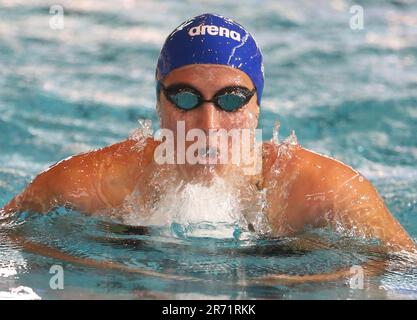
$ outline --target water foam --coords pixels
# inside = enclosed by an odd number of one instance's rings
[[[221,178],[215,177],[210,185],[205,185],[201,183],[181,183],[178,187],[168,189],[163,198],[154,208],[151,216],[148,222],[151,225],[169,225],[173,227],[173,232],[180,235],[197,236],[208,236],[218,238],[229,238],[234,236],[235,228],[241,224],[242,217],[238,199],[228,183]]]
[[[259,221],[264,221],[258,216],[263,214],[261,209],[262,193],[254,194],[252,188],[245,188],[245,192],[253,194],[249,201],[238,186],[237,177],[235,181],[229,181],[217,176],[209,182],[188,182],[172,183],[166,181],[167,186],[160,190],[160,199],[153,204],[148,214],[140,213],[137,208],[124,218],[125,223],[147,226],[168,227],[174,236],[187,237],[237,238],[242,239],[248,236],[249,224],[260,225]],[[252,226],[256,231],[256,227]]]

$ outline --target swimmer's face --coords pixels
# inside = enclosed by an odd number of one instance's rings
[[[258,123],[259,109],[256,92],[252,97],[248,103],[235,111],[228,112],[221,109],[211,102],[205,102],[194,109],[185,111],[177,107],[168,100],[161,90],[157,104],[157,111],[160,118],[161,128],[170,129],[176,135],[178,121],[184,121],[186,134],[190,129],[197,128],[202,130],[208,135],[209,129],[225,129],[228,131],[232,129],[255,129]],[[251,90],[255,87],[247,74],[238,69],[223,65],[203,64],[194,64],[185,66],[172,71],[163,79],[162,83],[166,87],[179,83],[188,84],[196,89],[201,93],[205,100],[210,100],[219,90],[229,86],[242,86]],[[216,171],[225,169],[224,166],[216,166]],[[188,166],[187,170],[196,170],[195,166],[192,168]]]
[[[256,128],[258,120],[259,110],[256,93],[248,103],[236,111],[230,112],[225,111],[217,107],[212,102],[207,102],[194,109],[187,111],[182,110],[176,107],[166,99],[165,95],[161,93],[157,104],[157,108],[161,123],[161,127],[173,130],[176,128],[177,122],[183,120],[188,128],[199,128],[203,130],[223,128],[227,130],[231,129]],[[238,69],[222,65],[194,64],[196,65],[188,65],[174,70],[169,73],[162,82],[166,87],[178,83],[185,83],[197,89],[203,96],[207,100],[211,99],[217,91],[228,86],[242,86],[251,90],[255,87],[248,75]]]

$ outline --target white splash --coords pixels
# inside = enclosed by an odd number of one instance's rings
[[[236,195],[227,183],[222,179],[216,177],[211,185],[205,185],[198,183],[194,184],[190,183],[184,184],[180,184],[176,189],[166,193],[164,198],[155,209],[149,221],[150,225],[179,225],[181,228],[194,236],[207,236],[225,238],[233,237],[234,226],[239,224],[241,218],[239,202]],[[195,228],[192,226],[201,226],[204,228]]]
[[[30,287],[20,286],[18,287],[9,289],[9,291],[0,291],[0,300],[41,300],[41,297],[34,292]]]
[[[221,178],[215,177],[211,183],[207,185],[200,183],[188,183],[182,182],[178,185],[168,187],[163,191],[163,195],[151,210],[151,214],[146,218],[138,218],[137,215],[133,215],[127,220],[135,220],[136,223],[147,226],[170,227],[175,234],[182,233],[183,236],[222,238],[235,238],[234,233],[237,227],[241,226],[245,226],[245,221],[241,213],[241,209],[239,198],[231,185]]]
[[[274,124],[273,132],[272,136],[272,140],[271,141],[277,145],[279,145],[279,135],[280,125],[280,121],[278,120],[276,120]]]
[[[142,151],[145,146],[146,139],[147,139],[153,136],[152,120],[148,119],[139,119],[138,121],[138,125],[139,127],[129,134],[129,139],[132,140],[136,141],[136,143],[134,147],[134,150],[138,152]]]
[[[295,130],[292,130],[291,134],[284,140],[284,143],[291,145],[298,145],[298,139],[295,133]]]

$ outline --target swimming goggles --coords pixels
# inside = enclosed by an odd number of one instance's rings
[[[159,81],[157,81],[157,93],[161,89],[167,99],[177,107],[187,111],[196,108],[205,102],[212,102],[219,108],[225,111],[230,112],[235,111],[248,103],[256,91],[256,88],[250,89],[240,86],[229,86],[221,89],[215,94],[211,100],[205,100],[201,93],[196,89],[189,85],[181,83],[168,86],[170,87],[166,87]]]

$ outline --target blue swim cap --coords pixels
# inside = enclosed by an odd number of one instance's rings
[[[242,26],[232,20],[219,15],[207,13],[190,19],[184,22],[173,31],[167,38],[161,50],[157,65],[156,74],[160,80],[167,75],[170,71],[183,66],[193,64],[220,64],[230,66],[239,69],[248,75],[256,88],[257,92],[258,105],[260,105],[264,82],[264,71],[261,52],[254,39]]]

